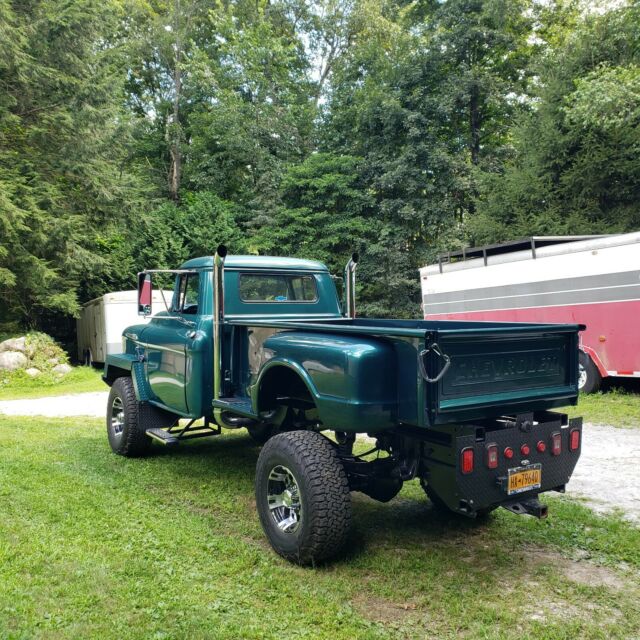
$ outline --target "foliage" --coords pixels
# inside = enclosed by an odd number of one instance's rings
[[[0,311],[0,326],[40,327],[66,341],[80,304],[109,290],[131,288],[136,272],[144,267],[175,267],[186,258],[211,253],[222,240],[236,253],[286,253],[325,260],[336,273],[354,249],[360,251],[358,307],[366,315],[415,317],[420,314],[417,269],[446,249],[534,234],[617,232],[639,227],[639,11],[637,4],[591,13],[577,0],[459,0],[404,2],[393,0],[242,0],[214,3],[204,0],[0,0]]]
[[[523,118],[514,130],[514,156],[505,165],[503,174],[485,176],[477,219],[470,221],[468,232],[476,241],[488,242],[532,234],[601,233],[636,230],[640,224],[640,214],[637,204],[640,193],[640,163],[637,152],[640,141],[640,113],[638,109],[638,72],[640,33],[640,8],[630,8],[587,19],[558,50],[551,50],[540,63],[540,85],[535,109]]]

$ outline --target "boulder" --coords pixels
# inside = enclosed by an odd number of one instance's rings
[[[0,370],[6,370],[10,371],[25,368],[28,362],[27,358],[23,353],[16,351],[2,351],[0,354]]]
[[[72,371],[72,367],[70,365],[66,364],[59,364],[54,367],[53,368],[53,372],[57,374],[64,375]]]
[[[16,338],[8,339],[0,343],[0,352],[15,352],[26,353],[27,349],[26,340],[26,336]]]
[[[47,361],[49,364],[53,366],[59,364],[59,359],[55,357],[53,358],[49,358]]]
[[[33,377],[37,377],[41,372],[39,369],[32,367],[25,369],[25,372],[28,376]]]

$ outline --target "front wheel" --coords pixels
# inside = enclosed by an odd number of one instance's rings
[[[308,431],[295,431],[276,434],[265,444],[258,458],[255,483],[257,508],[263,529],[275,551],[290,561],[303,565],[312,564],[326,560],[339,553],[347,539],[351,522],[351,503],[349,487],[345,471],[330,441],[319,433]]]
[[[595,393],[600,389],[602,378],[599,371],[590,356],[581,350],[579,353],[579,371],[578,388],[581,393]]]
[[[146,427],[145,420],[141,419],[138,402],[136,398],[132,380],[128,377],[120,377],[115,380],[111,388],[108,399],[106,420],[107,432],[110,445],[114,452],[125,457],[135,457],[147,454],[151,449],[151,438],[146,435]]]

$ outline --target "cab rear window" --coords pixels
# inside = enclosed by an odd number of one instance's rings
[[[240,299],[245,302],[317,302],[317,295],[316,282],[314,276],[278,274],[241,274],[239,283]]]

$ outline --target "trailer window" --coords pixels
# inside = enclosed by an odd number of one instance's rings
[[[317,294],[315,278],[311,276],[271,274],[241,274],[240,279],[240,299],[245,302],[317,302]]]

